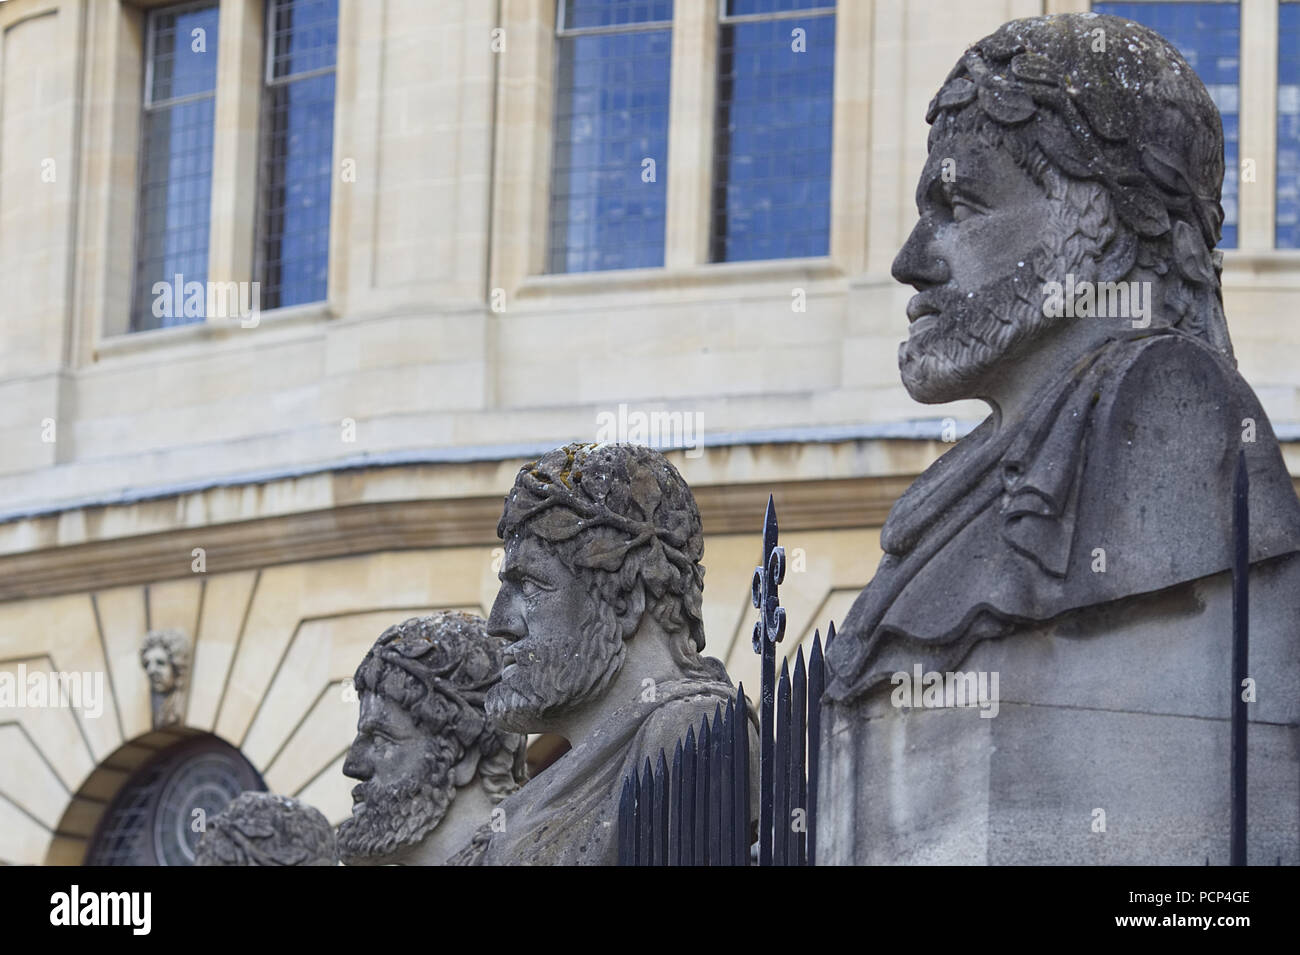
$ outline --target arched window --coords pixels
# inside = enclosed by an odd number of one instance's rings
[[[85,864],[99,866],[140,865],[186,866],[193,864],[196,848],[207,820],[224,809],[241,792],[267,790],[260,776],[238,750],[213,735],[205,735],[173,744],[133,773],[118,792],[97,826],[85,858]]]

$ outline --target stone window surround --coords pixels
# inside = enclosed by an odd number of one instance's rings
[[[129,332],[130,301],[135,242],[141,92],[144,74],[146,20],[149,11],[178,5],[177,0],[124,0],[88,5],[85,42],[87,107],[81,119],[86,188],[78,196],[78,218],[86,225],[78,238],[78,305],[82,317],[73,351],[75,365],[86,366],[104,357],[203,339],[222,339],[241,326],[238,319],[219,319],[143,332]],[[249,185],[258,181],[260,115],[265,67],[264,38],[268,3],[263,0],[219,0],[219,31],[209,243],[208,278],[211,282],[252,282],[254,277],[257,190]],[[335,270],[331,262],[330,291],[326,301],[277,309],[260,318],[282,326],[331,317]],[[337,244],[331,235],[331,261]]]
[[[550,180],[551,112],[554,101],[555,0],[534,4],[502,0],[502,24],[516,54],[499,61],[498,83],[512,94],[510,103],[498,103],[497,136],[531,147],[498,152],[495,158],[493,209],[493,287],[505,288],[507,298],[602,287],[673,285],[682,273],[707,273],[714,265],[708,259],[718,46],[719,3],[673,3],[672,56],[668,114],[668,204],[663,269],[612,270],[576,283],[568,274],[545,275],[546,230]],[[835,114],[831,177],[831,254],[825,259],[768,261],[768,269],[801,273],[813,262],[828,262],[841,275],[854,275],[866,268],[867,210],[867,131],[854,117],[864,111],[871,80],[870,57],[861,53],[870,47],[870,4],[840,4],[836,11]],[[650,272],[663,273],[662,282],[648,276]]]
[[[497,135],[528,133],[536,148],[496,158],[493,210],[493,285],[520,297],[550,297],[585,292],[677,286],[681,280],[696,281],[728,263],[709,263],[708,242],[718,18],[723,1],[674,5],[665,267],[655,270],[613,270],[584,277],[545,274],[544,264],[548,203],[555,0],[533,5],[543,8],[539,16],[520,0],[502,0],[502,17],[509,36],[532,44],[526,57],[507,58],[499,77],[504,89],[529,91],[526,115],[497,115]],[[861,121],[878,95],[872,69],[879,24],[898,18],[903,0],[869,0],[837,4],[833,143],[831,249],[827,258],[766,262],[768,276],[790,271],[792,278],[813,266],[823,273],[852,277],[864,271],[887,273],[896,245],[871,219],[868,199],[875,179],[871,167],[871,122]],[[1269,42],[1242,52],[1240,82],[1240,156],[1256,160],[1256,181],[1243,184],[1239,198],[1238,248],[1225,253],[1234,278],[1295,267],[1300,251],[1274,249],[1278,0],[1240,0],[1242,37],[1267,36]],[[1090,0],[1044,0],[1044,13],[1081,12],[1091,9]],[[531,236],[525,247],[507,242],[522,233]],[[519,129],[518,118],[529,118],[534,129]]]
[[[548,298],[632,289],[669,289],[715,277],[725,283],[747,280],[753,269],[707,261],[718,18],[714,3],[674,4],[668,171],[669,185],[665,266],[660,269],[619,270],[577,277],[545,274],[556,0],[500,0],[500,22],[506,29],[511,56],[500,57],[498,88],[512,91],[511,103],[497,102],[497,140],[527,138],[532,149],[496,150],[493,189],[492,288],[504,288],[508,297]],[[265,0],[221,0],[209,261],[209,281],[252,281],[255,252],[252,242],[257,192],[239,185],[256,180]],[[846,55],[852,48],[868,48],[871,23],[864,4],[846,4],[836,14],[835,134],[832,165],[831,254],[824,258],[781,260],[765,264],[764,276],[837,278],[861,273],[866,266],[868,131],[854,118],[864,111],[871,78],[869,57]],[[215,344],[236,338],[238,319],[220,319],[142,332],[128,332],[129,309],[113,305],[129,299],[135,193],[114,196],[101,215],[104,226],[104,275],[86,277],[102,294],[85,298],[77,354],[77,365],[200,341]],[[87,45],[101,47],[107,60],[101,80],[110,87],[115,119],[98,132],[118,149],[138,140],[145,15],[149,9],[173,5],[177,0],[124,0],[118,5],[105,4],[92,15]],[[264,311],[259,322],[280,326],[309,325],[339,317],[349,264],[336,228],[332,230],[327,301]],[[339,89],[356,76],[345,21],[358,11],[346,1],[340,6]],[[347,201],[348,190],[333,190],[331,221],[340,222],[340,205]],[[346,103],[336,103],[336,134],[349,117]],[[134,183],[136,155],[131,148],[131,176]]]
[[[495,149],[492,191],[491,286],[514,298],[565,299],[632,289],[670,289],[715,278],[727,284],[729,264],[707,262],[718,17],[715,3],[674,4],[665,267],[578,275],[544,275],[548,200],[556,0],[499,0],[500,24],[506,28],[510,53],[498,61],[498,98],[495,122],[498,145],[508,136],[512,149]],[[135,214],[136,149],[139,133],[145,14],[149,9],[174,5],[175,0],[125,0],[88,6],[86,88],[105,90],[81,119],[86,183],[111,183],[110,196],[79,195],[79,219],[97,234],[79,238],[78,262],[77,301],[82,320],[73,349],[75,365],[181,343],[225,341],[239,322],[225,319],[148,332],[127,333]],[[880,98],[872,59],[893,54],[876,40],[900,19],[903,0],[867,0],[837,6],[830,256],[766,263],[766,277],[819,275],[838,278],[887,273],[898,239],[896,226],[870,214],[869,196],[896,189],[871,170],[872,124],[861,119]],[[256,192],[238,185],[256,180],[265,0],[220,0],[220,34],[209,268],[210,281],[251,281]],[[1239,249],[1227,251],[1225,277],[1250,286],[1266,273],[1290,286],[1283,273],[1295,267],[1300,251],[1273,249],[1276,142],[1277,0],[1240,0],[1243,36],[1269,36],[1241,59],[1241,156],[1256,159],[1256,182],[1241,190]],[[327,301],[265,312],[260,321],[285,326],[317,323],[338,317],[347,279],[347,256],[337,228],[332,230]],[[355,49],[343,39],[356,6],[344,0],[340,8],[339,86],[356,81]],[[1088,10],[1090,0],[1044,0],[1046,13]],[[337,223],[347,190],[333,190],[330,218]],[[347,102],[336,104],[336,131],[351,118]],[[111,157],[130,153],[130,173],[112,167]],[[93,115],[106,98],[108,118]],[[84,255],[88,244],[103,254]]]
[[[725,275],[730,263],[710,263],[708,238],[712,183],[719,2],[674,3],[667,167],[667,212],[664,267],[571,274],[546,274],[545,263],[551,151],[556,1],[501,0],[501,19],[513,54],[498,61],[498,87],[511,93],[510,102],[499,101],[496,126],[497,142],[510,141],[516,149],[497,149],[493,179],[492,286],[504,290],[507,298],[538,298],[675,287]],[[871,85],[870,41],[871,29],[870,3],[837,4],[830,255],[826,257],[763,262],[764,274],[800,277],[809,271],[838,276],[854,276],[865,270],[868,223],[868,131],[862,122]]]

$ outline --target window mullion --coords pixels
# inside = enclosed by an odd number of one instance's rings
[[[262,71],[262,42],[263,0],[224,0],[220,5],[219,31],[223,39],[218,55],[209,244],[209,281],[214,283],[251,282],[253,278],[253,242],[256,202],[258,124]],[[208,320],[224,317],[209,315]]]
[[[1239,137],[1239,163],[1253,159],[1252,182],[1238,170],[1238,248],[1245,250],[1268,250],[1274,248],[1276,183],[1278,59],[1278,0],[1241,0],[1241,36],[1245,45],[1247,38],[1264,37],[1264,43],[1250,43],[1250,48],[1241,50]]]
[[[670,81],[665,265],[669,268],[684,268],[708,262],[712,178],[714,119],[717,77],[717,20],[714,5],[707,3],[676,3],[674,13],[672,59],[673,66]]]

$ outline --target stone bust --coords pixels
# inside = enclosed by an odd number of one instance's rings
[[[354,680],[360,704],[357,734],[343,765],[344,774],[360,781],[353,791],[352,815],[339,826],[338,841],[343,862],[349,865],[440,865],[469,844],[478,828],[491,829],[497,804],[525,781],[525,737],[498,728],[485,716],[484,696],[499,677],[506,640],[486,634],[482,617],[455,611],[444,611],[409,619],[385,630],[358,667]]]
[[[505,545],[498,593],[488,621],[488,631],[509,641],[500,682],[487,695],[487,713],[502,726],[518,732],[559,734],[573,748],[502,805],[507,826],[491,836],[483,862],[490,864],[614,864],[617,860],[617,812],[623,776],[665,750],[670,759],[677,740],[735,694],[721,661],[704,656],[702,528],[692,493],[677,471],[657,450],[629,444],[570,444],[520,469],[497,530]],[[750,751],[757,754],[756,733]]]
[[[1300,505],[1262,405],[1236,369],[1220,289],[1223,137],[1219,113],[1202,82],[1175,48],[1152,30],[1121,18],[1088,13],[1012,20],[966,49],[928,107],[928,156],[915,191],[919,220],[892,265],[895,279],[916,289],[898,362],[904,386],[920,403],[983,399],[992,414],[921,475],[898,499],[882,529],[879,567],[842,622],[828,656],[822,783],[818,859],[830,863],[935,862],[1194,864],[1226,854],[1226,720],[1229,710],[1233,475],[1242,451],[1250,480],[1251,673],[1270,685],[1249,718],[1271,725],[1296,724]],[[911,672],[1002,676],[1001,707],[995,720],[890,700],[891,685]],[[1251,769],[1295,789],[1294,741],[1267,744],[1268,725]],[[1295,820],[1253,822],[1260,856],[1295,855]],[[1120,821],[1105,837],[1087,823],[1101,809]]]
[[[917,289],[907,308],[910,331],[898,354],[903,383],[913,398],[930,404],[971,397],[988,402],[993,414],[921,476],[900,498],[883,528],[880,570],[844,620],[832,659],[831,697],[850,698],[922,657],[942,671],[976,642],[1032,621],[1205,577],[1231,566],[1222,531],[1229,526],[1233,468],[1238,448],[1246,448],[1251,479],[1253,561],[1300,551],[1300,509],[1267,417],[1235,367],[1219,285],[1223,136],[1217,109],[1197,75],[1169,43],[1146,27],[1109,15],[1064,14],[1011,22],[967,49],[929,106],[929,155],[916,190],[919,221],[892,265],[894,278]],[[1076,308],[1057,309],[1058,295],[1072,291]],[[1110,565],[1096,572],[1101,548]]]
[[[150,684],[152,723],[154,728],[182,724],[184,720],[187,680],[190,661],[189,643],[184,633],[175,629],[150,630],[144,638],[140,650],[140,659]]]
[[[210,819],[196,849],[194,865],[199,866],[334,866],[339,864],[334,830],[320,811],[295,799],[267,792],[245,792],[232,801],[222,812]]]

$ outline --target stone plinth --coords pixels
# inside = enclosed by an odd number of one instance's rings
[[[889,684],[853,704],[828,707],[818,860],[827,864],[1190,864],[1227,863],[1229,830],[1231,579],[1225,573],[1150,596],[1100,607],[976,646],[958,669],[999,673],[998,715],[981,718],[979,708],[895,708]],[[1248,858],[1251,864],[1300,863],[1300,703],[1294,688],[1300,684],[1300,558],[1253,566],[1250,673],[1257,683],[1257,701],[1250,706]],[[1098,808],[1105,811],[1105,831],[1095,831]]]

